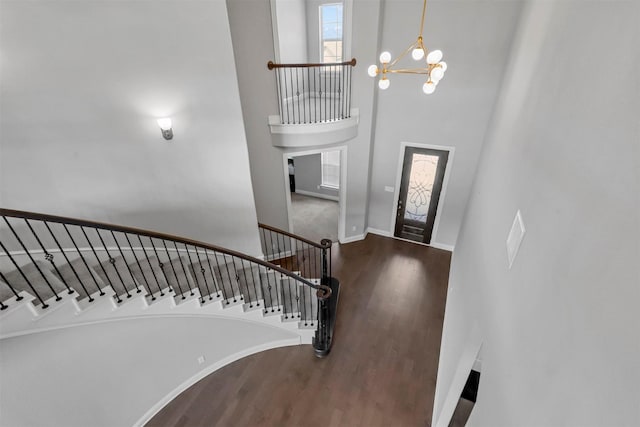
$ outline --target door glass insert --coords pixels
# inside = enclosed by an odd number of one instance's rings
[[[433,190],[439,158],[438,156],[414,153],[412,160],[407,195],[404,218],[421,222],[426,222],[431,198]]]
[[[427,148],[407,147],[404,155],[394,235],[402,238],[425,243],[430,243],[444,177],[444,173],[448,159],[448,151]]]

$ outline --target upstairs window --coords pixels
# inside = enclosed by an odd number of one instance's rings
[[[335,189],[339,189],[340,173],[340,151],[321,152],[322,176],[322,186],[325,187]]]
[[[324,4],[320,6],[320,40],[321,62],[326,63],[331,63],[342,62],[343,26],[343,7],[342,3],[334,3],[332,4]]]

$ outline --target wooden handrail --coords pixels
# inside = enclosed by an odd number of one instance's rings
[[[258,264],[292,278],[305,284],[317,290],[317,294],[318,298],[324,300],[329,298],[331,294],[331,287],[324,285],[317,285],[312,282],[276,265],[236,251],[199,241],[159,232],[131,227],[67,217],[16,210],[0,208],[0,216],[4,216],[48,222],[103,229],[108,230],[145,236],[147,237],[178,242],[210,250],[246,260]]]
[[[273,61],[269,61],[267,64],[268,69],[271,70],[275,68],[300,68],[323,67],[327,67],[347,65],[355,66],[357,61],[354,57],[350,61],[335,63],[310,63],[288,64],[282,64],[274,63]]]
[[[331,247],[333,242],[329,239],[322,239],[320,243],[319,243],[306,239],[305,238],[271,226],[262,223],[258,223],[259,228],[263,228],[295,239],[320,249],[327,249]]]

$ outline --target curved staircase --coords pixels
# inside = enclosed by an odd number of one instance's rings
[[[77,331],[99,329],[111,321],[115,328],[127,331],[120,342],[108,342],[122,352],[131,351],[123,343],[136,341],[135,328],[182,324],[195,317],[205,319],[212,340],[231,340],[236,349],[203,368],[190,368],[173,378],[172,387],[147,396],[134,411],[136,425],[141,425],[179,392],[206,374],[244,355],[276,346],[313,343],[315,355],[325,357],[331,349],[339,284],[331,275],[331,241],[316,243],[259,223],[264,260],[206,243],[146,230],[63,217],[4,209],[0,209],[0,342],[3,346],[3,371],[13,377],[3,388],[2,408],[13,408],[9,400],[16,398],[15,384],[23,382],[14,371],[32,372],[12,351],[21,342],[37,342],[39,335],[45,341],[55,335],[60,340],[67,339]],[[103,344],[99,341],[93,344],[78,343],[78,348],[70,351],[94,355]],[[187,348],[189,336],[195,329],[189,328],[179,337]],[[154,366],[172,360],[164,354],[151,362]],[[52,417],[68,426],[75,423],[61,412],[61,418]],[[101,403],[89,400],[87,407],[99,408]],[[121,398],[117,394],[109,396],[117,406]],[[35,365],[49,361],[44,353]],[[116,372],[129,363],[109,367]],[[104,418],[105,422],[121,422],[110,416]],[[136,351],[142,352],[151,346],[148,342]],[[81,425],[94,418],[85,418],[75,424]],[[247,342],[245,349],[238,347],[238,342]],[[26,383],[37,382],[34,378],[25,379]],[[13,420],[27,420],[18,414]],[[154,334],[154,329],[145,329],[147,334]],[[238,330],[244,335],[233,338]],[[147,379],[149,372],[139,371]],[[176,339],[168,333],[167,340]],[[248,333],[251,324],[257,325]]]

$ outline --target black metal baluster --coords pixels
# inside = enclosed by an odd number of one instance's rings
[[[336,89],[336,96],[334,100],[334,103],[336,111],[336,119],[341,119],[342,113],[340,106],[341,102],[341,98],[342,72],[343,66],[340,66],[336,71],[336,79],[337,79],[335,87]]]
[[[158,265],[162,273],[165,278],[165,281],[169,287],[169,282],[165,272],[163,268],[163,263],[162,263],[154,243],[153,242],[153,238],[149,237],[150,241],[156,257],[158,261]],[[165,295],[162,288],[158,285],[160,289],[160,296],[164,296]],[[150,262],[148,258],[147,259],[147,260],[152,271],[153,271],[153,269]],[[155,273],[154,276],[155,278]]]
[[[275,255],[273,251],[275,250],[273,243],[273,232],[270,230],[269,229],[270,243],[271,245],[270,250],[272,257],[271,255],[271,260],[275,260]]]
[[[277,88],[277,92],[279,100],[278,107],[279,105],[280,119],[281,123],[284,124],[283,118],[282,95],[282,90],[280,80],[280,69],[277,68],[275,71],[276,83]]]
[[[297,100],[296,100],[298,115],[298,119],[296,123],[298,124],[303,123],[303,121],[301,117],[300,106],[300,98],[299,77],[299,72],[297,68],[294,68],[295,72],[296,82],[296,94]]]
[[[59,301],[62,299],[56,292],[46,276],[44,274],[40,267],[36,262],[12,226],[5,216],[3,216],[4,221],[8,226],[15,237],[25,252],[44,280],[47,285],[51,290],[55,297],[55,301]],[[11,258],[7,250],[3,248],[3,249],[9,256]],[[44,306],[43,304],[43,308],[47,308]],[[29,284],[31,288],[31,284],[29,283]]]
[[[24,218],[24,220],[33,235],[40,246],[45,255],[45,259],[50,262],[52,266],[56,272],[67,289],[69,294],[73,294],[73,290],[69,286],[66,281],[62,276],[59,270],[54,261],[54,256],[47,251],[36,232],[32,227],[28,219]],[[47,222],[41,221],[45,224]]]
[[[329,113],[330,121],[334,119],[335,117],[335,112],[333,108],[333,98],[335,97],[334,76],[334,71],[335,71],[334,67],[330,67],[328,72],[329,78],[329,82],[330,92],[331,96],[329,100],[329,107],[330,115]]]
[[[315,248],[310,245],[308,245],[309,254],[310,258],[310,269],[309,278],[317,278],[316,257],[316,253]],[[312,266],[311,262],[313,262]]]
[[[229,271],[229,267],[224,254],[222,254],[224,265],[226,269],[227,273],[227,277],[229,278],[229,285],[231,289],[231,293],[233,294],[233,303],[237,302],[237,298],[235,294],[235,290],[233,288],[233,280],[231,275]],[[229,302],[226,303],[229,304]],[[235,278],[235,273],[234,276]]]
[[[147,286],[147,288],[151,294],[151,301],[155,301],[156,297],[151,289],[147,276],[142,268],[142,265],[138,259],[135,249],[133,249],[133,244],[132,246],[127,233],[123,233],[126,239],[134,259],[135,259],[143,279]],[[135,234],[138,238],[138,243],[140,243],[140,250],[141,248],[145,259],[146,259],[152,274],[159,292],[162,297],[163,294],[160,288],[160,282],[158,282],[158,278],[156,276],[156,272],[154,271],[146,251],[142,242],[142,239],[139,234]],[[151,238],[148,239],[151,240]]]
[[[34,296],[41,302],[43,309],[49,307],[40,296],[17,263],[13,258],[7,249],[0,240],[0,246],[7,255],[20,274],[33,292]],[[14,294],[18,295],[14,290]],[[5,283],[9,283],[6,281],[5,279]],[[18,299],[22,299],[21,297]]]
[[[243,259],[240,259],[241,263],[241,269],[244,277],[245,283],[246,292],[248,295],[248,300],[250,309],[251,308],[253,307],[253,304],[249,287],[249,284],[246,273],[246,269],[245,264]],[[245,296],[245,303],[247,302],[247,298]]]
[[[184,246],[186,251],[189,262],[189,266],[193,272],[193,278],[195,282],[195,284],[200,294],[202,304],[203,302],[204,304],[204,298],[202,294],[202,291],[197,275],[193,269],[193,263],[188,247],[186,243],[183,243]],[[194,295],[194,292],[192,288],[191,293],[191,295]],[[185,273],[185,278],[186,276],[186,271]],[[196,250],[197,252],[197,247]],[[188,278],[187,281],[188,283]]]
[[[312,71],[313,83],[314,90],[313,91],[314,118],[313,122],[317,124],[317,111],[318,107],[317,106],[318,102],[317,89],[316,78],[317,72],[317,68],[314,67]]]
[[[302,311],[300,304],[300,282],[296,280],[295,283],[296,304],[296,307],[298,315],[299,316],[297,316],[300,320]]]
[[[283,280],[283,274],[279,272],[277,274],[279,277],[279,281],[281,288],[281,292],[279,293],[281,297],[282,300],[280,305],[282,306],[282,310],[286,320],[288,317],[288,313],[286,296],[285,287]]]
[[[282,297],[281,292],[278,291],[278,283],[280,286],[280,291],[284,290],[283,289],[282,283],[280,278],[278,278],[278,274],[282,274],[278,272],[274,272],[274,276],[276,283],[276,295],[277,307],[278,307],[277,311],[279,312],[285,309],[284,305],[282,304],[281,297]]]
[[[176,241],[172,241],[178,257],[178,261],[180,262],[180,265],[184,273],[186,284],[188,288],[191,297],[194,295],[193,289],[192,289],[188,279],[188,273],[185,267],[181,256],[180,256]],[[184,293],[182,299],[185,299]]]
[[[310,259],[309,261],[308,256],[308,246],[305,242],[301,242],[302,264],[301,268],[299,269],[301,277],[308,277]]]
[[[290,307],[290,312],[289,314],[290,318],[294,318],[294,313],[295,315],[293,300],[294,299],[292,289],[292,282],[297,283],[297,281],[294,281],[291,277],[287,276],[286,275],[287,279],[286,280],[288,293],[289,297]]]
[[[237,287],[238,291],[238,295],[241,301],[246,301],[243,293],[242,292],[240,285],[240,277],[238,272],[237,261],[237,257],[233,256],[231,256],[233,268],[236,280]]]
[[[70,232],[66,224],[62,223],[63,227],[64,227],[66,232],[79,255],[89,274],[93,280],[99,292],[100,297],[105,295],[105,294],[97,280],[87,262]],[[93,303],[94,299],[88,294],[88,301]],[[79,278],[78,276],[78,280],[82,283]]]
[[[77,280],[80,285],[84,291],[90,302],[93,301],[88,291],[83,282],[80,278],[77,272],[71,263],[65,252],[59,242],[55,235],[52,231],[47,222],[44,222],[45,225],[57,246],[71,269]],[[62,279],[62,275],[58,272],[58,273]],[[70,293],[74,292],[72,289]]]
[[[261,234],[261,241],[262,249],[264,253],[265,257],[267,257],[267,249],[265,233],[265,229],[261,227],[259,227],[259,231]]]
[[[226,292],[224,279],[223,274],[223,272],[220,267],[218,257],[218,253],[214,251],[214,257],[216,265],[220,279],[220,286],[222,287],[223,291],[223,297],[226,301],[226,304],[230,304],[229,299],[230,299]],[[223,256],[223,262],[224,260],[224,254]],[[228,273],[228,269],[227,267],[227,271]]]
[[[111,234],[113,239],[127,269],[129,273],[135,287],[138,293],[142,292],[141,291],[138,286],[137,282],[130,268],[129,264],[126,259],[119,243],[117,239],[113,230],[110,230],[110,234]]]
[[[98,229],[98,228],[93,227],[96,232],[102,245],[103,245],[105,251],[109,259],[109,263],[113,266],[117,276],[121,283],[125,291],[127,298],[131,298],[131,294],[130,294],[124,281],[121,276],[119,271],[115,264],[115,259],[111,255]],[[115,292],[115,288],[114,289]]]
[[[290,103],[288,99],[289,87],[287,81],[287,74],[289,70],[290,69],[284,68],[283,67],[283,71],[285,86],[285,96],[284,101],[286,106],[287,114],[287,124],[291,124],[290,121]]]
[[[305,69],[308,93],[307,98],[308,96],[308,103],[309,115],[307,123],[311,123],[312,121],[311,117],[312,111],[311,100],[312,94],[311,87],[310,72],[311,74],[313,68],[309,67]]]
[[[97,262],[104,274],[111,288],[114,292],[117,302],[120,303],[122,302],[113,284],[104,267],[101,263],[100,259],[96,252],[94,247],[89,238],[83,226],[79,226],[79,227],[88,243],[91,250],[96,258]]]
[[[255,303],[256,307],[260,306],[260,304],[259,299],[260,301],[258,289],[256,285],[253,262],[249,261],[247,261],[249,264],[249,276],[251,279],[252,284],[254,289]],[[257,273],[259,276],[259,267],[255,267],[258,269]],[[249,288],[250,287],[249,283],[247,283],[247,287]]]
[[[178,290],[183,299],[185,299],[184,292],[183,292],[181,287],[179,278],[178,278],[176,270],[168,250],[166,243],[167,242],[163,239],[162,241],[165,248],[165,250],[167,254],[169,264],[174,274],[174,275],[176,282],[177,287],[178,285]],[[173,290],[176,294],[177,296],[177,294],[174,288]],[[179,253],[178,256],[179,258]]]
[[[273,296],[273,286],[271,283],[271,276],[275,276],[273,274],[269,274],[273,271],[269,268],[267,268],[266,276],[267,278],[267,289],[269,293],[269,300],[272,314],[274,311],[275,313],[275,306]],[[266,306],[265,308],[265,314],[267,311]],[[277,288],[276,291],[277,293]]]
[[[308,293],[307,291],[310,287],[306,285],[304,285],[303,287],[302,285],[303,306],[304,312],[303,319],[305,323],[303,324],[307,327],[309,323],[308,316],[307,304],[309,299],[308,297]]]
[[[344,89],[344,65],[339,67],[339,71],[338,75],[339,77],[338,82],[338,96],[337,100],[338,112],[338,119],[344,119],[343,102],[343,96],[342,96]]]
[[[351,66],[347,66],[346,71],[346,91],[345,95],[346,105],[345,117],[348,118],[350,117],[350,108],[351,86]]]
[[[315,278],[321,278],[322,276],[321,254],[321,250],[319,248],[315,247],[314,247],[314,251],[315,267]]]
[[[183,296],[183,300],[185,298],[183,294],[177,274],[169,253],[166,243],[167,242],[163,239],[162,241],[168,258],[169,265],[170,265],[175,277],[179,292],[181,293],[179,294]],[[174,288],[173,290],[174,294],[176,292]]]
[[[297,251],[298,243],[298,239],[293,239],[292,254],[291,272],[296,270],[300,271],[298,267],[298,258]]]
[[[262,293],[262,289],[260,285],[260,266],[258,265],[256,266],[255,275],[254,272],[253,267],[251,267],[251,277],[255,293],[256,301],[256,306],[259,307],[260,305],[260,296]],[[256,284],[256,274],[258,278],[258,287]]]
[[[301,76],[302,86],[302,92],[303,96],[302,100],[303,110],[303,123],[307,123],[309,122],[307,116],[306,105],[305,99],[307,91],[305,91],[306,84],[307,80],[306,80],[305,76],[307,69],[308,68],[302,68],[297,72],[302,75]]]
[[[200,254],[197,247],[196,248],[196,254],[198,258],[198,263],[200,267],[200,271],[202,275],[203,280],[205,284],[205,287],[207,291],[207,295],[209,296],[209,300],[213,299],[206,277],[206,269],[202,266],[202,262]],[[204,303],[204,296],[202,300]],[[205,252],[206,254],[206,250],[205,248]]]
[[[283,247],[284,245],[281,246],[281,234],[277,233],[279,234],[276,234],[276,241],[278,253],[278,257],[280,264],[280,266],[283,262],[284,254],[285,252]]]
[[[342,97],[341,95],[342,103],[342,119],[347,117],[346,105],[346,101],[348,86],[347,88],[348,83],[346,79],[347,77],[347,67],[349,66],[344,66],[342,69]]]
[[[206,260],[209,267],[209,271],[210,271],[213,283],[213,285],[216,291],[216,297],[220,297],[220,290],[216,282],[215,278],[215,274],[211,265],[211,262],[206,248],[204,248]],[[210,294],[210,299],[212,299],[212,297]]]
[[[324,77],[324,86],[323,90],[324,96],[323,102],[324,112],[324,116],[323,120],[320,121],[325,122],[326,122],[328,117],[327,112],[327,88],[328,90],[327,81],[327,73],[325,68],[323,67],[322,69]]]

